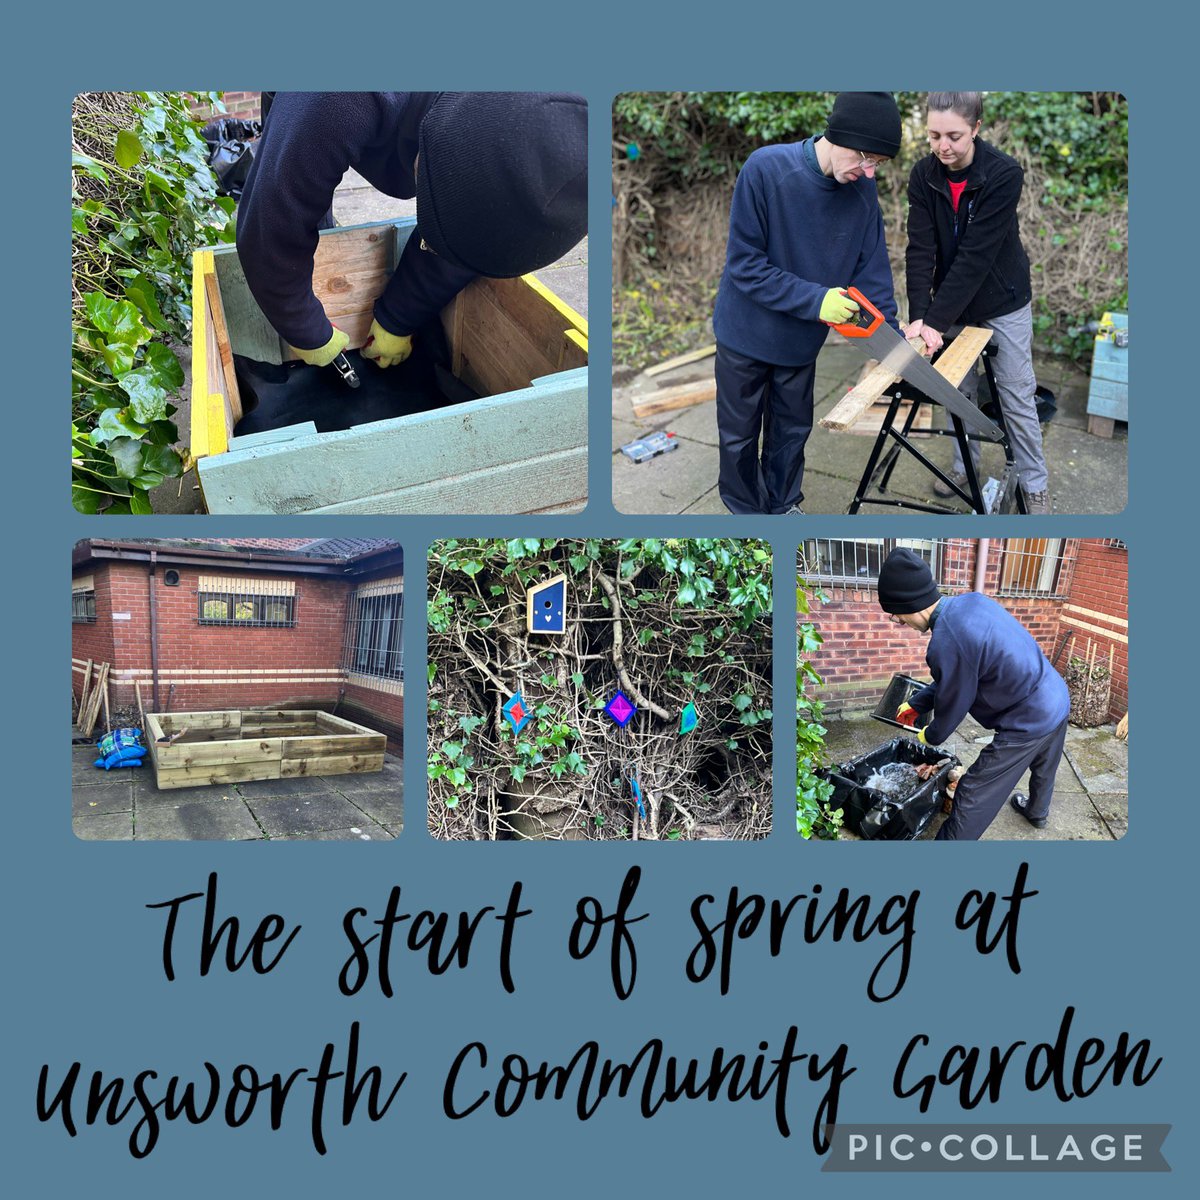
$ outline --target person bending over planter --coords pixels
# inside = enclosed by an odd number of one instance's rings
[[[1019,236],[1017,208],[1023,185],[1023,170],[1016,161],[978,137],[982,113],[982,92],[932,92],[927,97],[927,127],[931,153],[916,163],[910,172],[906,276],[910,320],[908,337],[921,336],[931,352],[941,348],[946,330],[959,323],[992,328],[997,351],[993,364],[1000,404],[1029,513],[1050,513],[1047,471],[1036,404],[1036,383],[1032,359],[1031,267]],[[956,442],[952,476],[961,487],[966,483],[964,464]],[[962,390],[974,401],[978,382],[974,369],[963,382]],[[933,486],[939,496],[955,494],[938,479]],[[972,458],[978,468],[979,445],[971,441]]]
[[[950,597],[940,595],[925,561],[908,548],[892,550],[881,567],[877,588],[880,606],[895,622],[931,636],[925,658],[934,679],[897,710],[895,719],[917,730],[921,743],[938,746],[949,738],[967,714],[995,733],[993,739],[958,782],[952,811],[938,832],[938,840],[978,840],[1007,800],[1037,829],[1047,825],[1057,768],[1063,753],[1070,705],[1067,687],[1024,626],[995,600],[976,592]],[[1031,774],[1028,799],[1012,792],[1027,768]]]
[[[513,277],[547,266],[575,245],[586,233],[586,100],[566,93],[358,92],[269,93],[263,135],[239,205],[236,247],[251,291],[268,321],[304,362],[324,367],[346,348],[349,336],[332,325],[312,289],[313,261],[320,229],[332,227],[333,192],[351,166],[380,191],[397,198],[417,198],[417,224],[374,310],[374,319],[362,354],[384,368],[403,362],[412,351],[412,334],[478,276]]]
[[[714,308],[720,496],[727,509],[734,514],[800,512],[806,442],[813,426],[815,360],[831,325],[845,322],[859,307],[844,294],[853,285],[874,303],[898,330],[892,278],[874,180],[875,169],[899,151],[901,130],[899,111],[890,92],[840,93],[835,100],[824,135],[794,143],[763,147],[750,154],[738,177],[733,196],[726,264]]]

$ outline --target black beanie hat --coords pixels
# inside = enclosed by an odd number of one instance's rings
[[[887,614],[917,614],[937,602],[942,597],[933,580],[929,565],[918,555],[908,548],[896,548],[888,555],[880,570],[877,587],[880,606]]]
[[[901,140],[901,120],[899,111],[891,92],[843,92],[836,96],[824,137],[835,145],[858,151],[894,158],[899,152]]]
[[[455,265],[491,277],[513,277],[536,270],[560,258],[585,235],[587,226],[587,101],[581,96],[562,93],[496,93],[441,93],[420,124],[417,172],[417,218],[419,234],[433,251]]]

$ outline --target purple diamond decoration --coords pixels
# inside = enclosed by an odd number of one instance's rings
[[[636,713],[636,706],[619,689],[605,707],[604,711],[619,727],[624,728]]]

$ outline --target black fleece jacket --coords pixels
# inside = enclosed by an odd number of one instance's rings
[[[252,294],[272,326],[291,345],[301,349],[319,348],[332,337],[332,327],[312,289],[313,260],[321,221],[331,206],[335,188],[351,166],[381,192],[399,198],[412,198],[416,192],[415,166],[420,123],[439,93],[280,92],[272,102],[260,144],[239,205],[236,247]],[[397,268],[375,306],[374,316],[385,330],[410,335],[475,278],[475,274],[421,249],[419,228],[410,237]]]
[[[920,319],[940,333],[957,323],[972,324],[1017,311],[1031,300],[1030,266],[1019,236],[1017,205],[1023,185],[1023,171],[1016,160],[979,139],[956,215],[944,166],[932,153],[919,161],[910,172],[906,282],[910,320]]]

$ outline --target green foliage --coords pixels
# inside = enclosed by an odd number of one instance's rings
[[[183,385],[183,371],[170,343],[186,342],[191,319],[191,254],[196,247],[232,239],[232,201],[216,197],[214,178],[206,162],[206,149],[188,109],[187,94],[145,92],[137,93],[84,93],[76,98],[73,111],[72,204],[72,499],[79,512],[150,513],[149,490],[184,471],[170,397]]]
[[[796,812],[797,832],[804,838],[836,839],[842,822],[842,809],[831,810],[828,805],[833,789],[831,784],[817,775],[815,770],[824,764],[823,740],[826,730],[822,722],[824,704],[806,695],[806,689],[823,681],[809,659],[820,649],[823,639],[812,622],[801,620],[798,629],[796,720],[797,724],[797,763]],[[809,615],[813,601],[824,603],[826,596],[799,577],[797,583],[798,610],[801,617]]]

